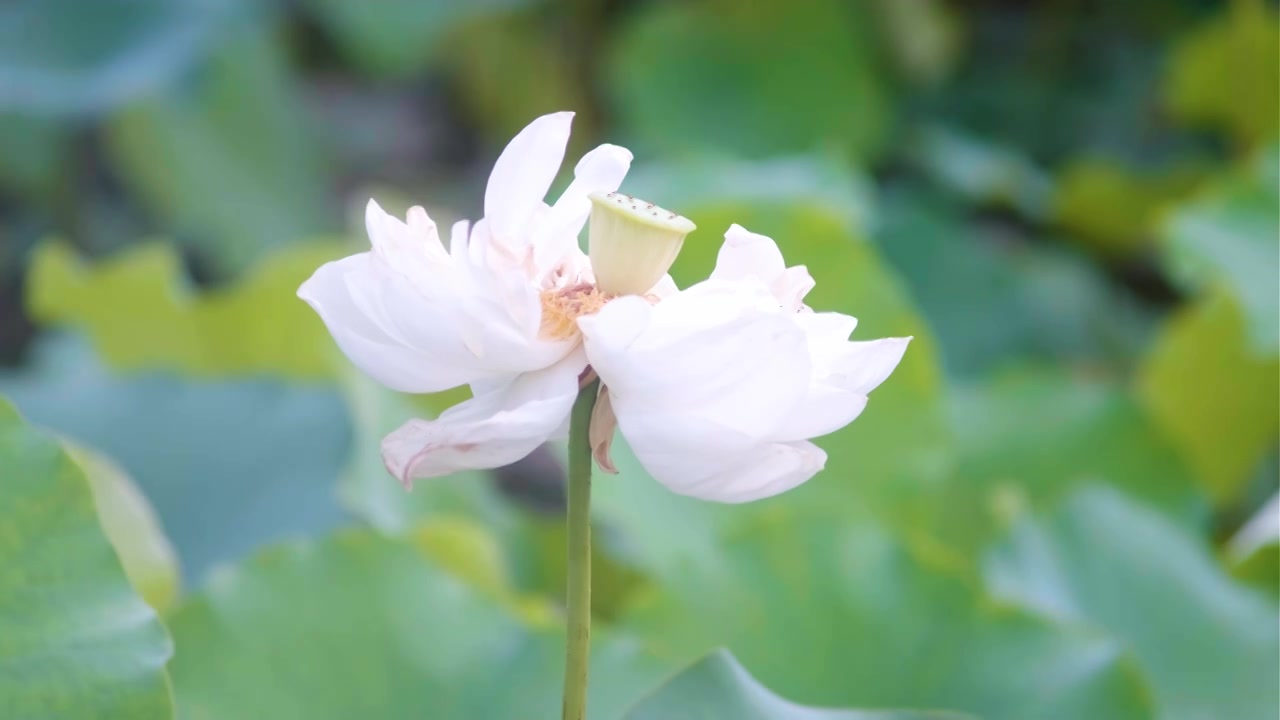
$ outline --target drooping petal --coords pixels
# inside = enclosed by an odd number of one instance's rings
[[[496,162],[489,178],[484,201],[485,218],[494,239],[512,249],[527,243],[529,239],[526,233],[531,218],[542,202],[562,163],[573,117],[573,112],[560,112],[542,116],[534,120],[510,141]]]
[[[594,192],[613,192],[618,188],[630,167],[633,156],[626,148],[609,144],[603,144],[584,155],[575,168],[574,180],[542,219],[533,237],[536,265],[540,268],[550,268],[557,264],[570,249],[577,247],[578,236],[590,212],[591,204],[588,195]]]
[[[386,468],[408,488],[415,479],[441,476],[464,470],[499,467],[520,460],[546,441],[563,436],[571,408],[578,391],[578,378],[587,363],[580,349],[549,368],[523,374],[506,383],[451,408],[435,420],[411,420],[389,435],[382,441],[382,454]]]
[[[390,282],[391,278],[382,278],[368,252],[325,264],[299,288],[298,295],[316,310],[343,352],[363,371],[384,385],[397,391],[418,393],[438,391],[466,383],[475,374],[473,369],[439,361],[436,355],[426,349],[411,346],[392,336],[355,302],[351,290],[351,284]]]

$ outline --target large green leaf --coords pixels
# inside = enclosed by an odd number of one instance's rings
[[[1258,358],[1249,347],[1245,317],[1235,301],[1219,292],[1205,295],[1169,318],[1139,371],[1137,390],[1143,403],[1155,421],[1174,440],[1208,492],[1217,502],[1232,503],[1240,496],[1262,460],[1276,447],[1280,424],[1280,357]]]
[[[271,23],[263,17],[252,32],[240,32],[221,47],[207,69],[194,79],[195,86],[176,88],[167,94],[134,104],[112,118],[108,136],[110,154],[130,189],[149,205],[175,236],[196,243],[204,258],[224,274],[244,269],[263,249],[301,240],[335,228],[338,219],[327,196],[324,150],[312,135],[281,46],[272,42]]]
[[[1260,356],[1280,355],[1280,282],[1275,268],[1280,267],[1280,197],[1275,189],[1280,185],[1280,145],[1273,144],[1258,153],[1247,166],[1218,182],[1216,187],[1172,213],[1163,228],[1166,245],[1166,260],[1175,279],[1191,289],[1220,286],[1236,298],[1248,317],[1251,348]]]
[[[1039,520],[1026,518],[988,558],[986,576],[994,593],[1053,617],[1093,624],[1132,647],[1153,684],[1161,718],[1176,720],[1222,718],[1267,720],[1280,713],[1280,629],[1275,602],[1233,583],[1204,546],[1155,514],[1110,490],[1100,488],[1081,491],[1048,517]]]
[[[133,478],[154,507],[179,556],[187,585],[197,585],[212,565],[237,560],[265,541],[319,533],[344,522],[334,491],[348,447],[348,426],[341,398],[334,389],[261,379],[230,381],[190,381],[163,372],[115,376],[97,361],[87,344],[71,337],[50,337],[35,346],[30,370],[0,374],[0,394],[9,395],[28,417],[70,439],[108,454]]]
[[[829,517],[797,516],[780,507],[763,514],[742,513],[743,522],[724,525],[711,544],[689,544],[665,567],[662,596],[636,608],[628,623],[660,650],[678,657],[727,646],[765,686],[795,701],[822,706],[879,708],[932,707],[956,709],[991,719],[1151,718],[1146,690],[1122,648],[1110,640],[995,604],[924,556],[869,524],[851,522],[847,508],[832,507]],[[668,517],[669,526],[675,531],[684,518]]]
[[[725,650],[708,656],[683,671],[626,715],[626,720],[963,720],[964,716],[951,713],[904,711],[869,711],[824,709],[800,706],[779,697],[761,685]]]
[[[173,646],[153,611],[135,594],[98,522],[88,481],[56,439],[28,428],[7,401],[0,400],[0,544],[0,715],[28,719],[98,718],[125,719],[171,717],[172,709],[164,667]]]
[[[952,387],[951,414],[960,458],[955,479],[946,486],[946,497],[931,528],[953,550],[975,553],[1022,509],[1047,507],[1083,483],[1104,481],[1156,506],[1181,525],[1199,530],[1207,524],[1208,509],[1198,490],[1195,477],[1160,430],[1150,422],[1123,386],[1076,376],[1045,368],[1003,373],[990,380]]]
[[[669,152],[717,150],[741,156],[757,157],[811,150],[820,145],[836,145],[864,157],[876,150],[886,129],[890,110],[876,65],[864,10],[831,0],[819,0],[802,3],[740,3],[729,0],[701,0],[697,2],[652,4],[638,9],[624,24],[610,60],[608,89],[619,110],[621,126],[647,148]]]
[[[163,245],[140,245],[102,263],[84,266],[66,245],[45,243],[36,249],[29,273],[27,304],[32,316],[42,323],[83,328],[106,361],[121,369],[168,369],[199,376],[219,376],[269,373],[309,379],[334,376],[347,366],[315,313],[295,296],[296,288],[322,263],[340,256],[342,249],[332,245],[300,247],[271,256],[233,286],[203,294],[192,293],[185,281],[180,262],[173,248]]]
[[[172,668],[176,695],[184,718],[274,718],[468,718],[550,717],[559,711],[563,639],[558,630],[526,627],[494,601],[449,574],[406,543],[363,532],[347,532],[318,544],[300,544],[268,550],[241,566],[214,576],[205,592],[180,609],[170,622],[179,649]],[[658,683],[668,667],[647,656],[634,641],[600,632],[594,647],[590,704],[593,718],[614,718]]]
[[[201,57],[223,26],[227,9],[236,7],[236,3],[195,0],[100,0],[87,4],[73,0],[20,0],[0,6],[0,109],[46,114],[80,114],[107,110],[165,84]]]

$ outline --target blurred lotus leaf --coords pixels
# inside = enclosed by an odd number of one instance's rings
[[[1261,594],[1234,584],[1199,540],[1188,536],[1154,513],[1104,487],[1081,490],[1044,519],[1024,518],[987,558],[987,581],[996,597],[1038,610],[1046,616],[1093,625],[1133,649],[1153,687],[1161,719],[1186,720],[1215,717],[1243,720],[1268,720],[1274,716],[1276,679],[1280,674],[1280,624],[1275,603]]]
[[[1126,288],[1109,283],[1107,277],[1083,255],[1030,236],[1009,223],[975,223],[955,200],[908,185],[889,190],[880,206],[882,219],[876,237],[879,248],[911,287],[912,295],[936,332],[948,373],[958,377],[980,377],[1011,362],[1034,360],[1103,367],[1124,364],[1143,350],[1150,316]]]
[[[800,706],[779,697],[760,684],[726,651],[719,651],[702,659],[677,675],[626,715],[625,720],[771,720],[964,720],[971,716],[942,712],[835,710]]]
[[[1227,558],[1233,573],[1238,577],[1274,595],[1280,594],[1280,492],[1271,498],[1232,538],[1227,547]]]
[[[815,150],[817,146],[831,145],[859,158],[870,158],[881,146],[892,114],[887,91],[877,70],[877,57],[866,9],[832,0],[797,3],[740,3],[729,0],[699,0],[695,2],[647,4],[628,17],[611,52],[608,91],[620,113],[620,126],[643,149],[668,153],[719,151],[744,157],[759,157]]]
[[[176,698],[192,717],[344,719],[355,716],[457,718],[551,717],[559,708],[563,636],[555,630],[528,627],[491,598],[460,581],[410,544],[365,532],[344,532],[323,541],[273,548],[212,578],[205,591],[182,606],[169,622],[179,651],[172,668]],[[592,717],[616,718],[670,672],[668,664],[648,656],[633,639],[598,631],[593,649],[590,696]]]
[[[494,146],[492,156],[533,118],[543,114],[566,110],[577,111],[567,157],[576,158],[587,151],[596,132],[596,119],[583,76],[591,70],[581,65],[581,57],[573,52],[572,47],[586,51],[589,38],[575,38],[573,46],[566,43],[529,18],[520,15],[494,14],[467,24],[451,37],[443,63],[456,79],[460,94],[459,99],[475,126],[486,134]]]
[[[239,3],[235,0],[96,0],[86,3],[75,0],[20,0],[0,6],[0,110],[46,115],[74,115],[105,111],[159,88],[199,61],[224,28]]]
[[[1280,284],[1276,271],[1280,264],[1280,160],[1280,145],[1273,144],[1258,152],[1245,166],[1225,177],[1192,201],[1177,208],[1168,218],[1163,228],[1166,245],[1166,260],[1173,278],[1190,289],[1220,286],[1241,305],[1248,319],[1251,350],[1261,357],[1280,354]]]
[[[1280,129],[1280,114],[1275,110],[1280,103],[1280,65],[1275,61],[1280,54],[1280,16],[1273,5],[1262,0],[1235,0],[1218,16],[1204,23],[1175,46],[1171,55],[1165,86],[1166,101],[1171,113],[1188,124],[1222,130],[1241,143],[1256,145],[1273,141]]]
[[[343,251],[335,245],[302,246],[271,256],[231,287],[200,294],[188,288],[179,258],[171,246],[157,244],[137,246],[105,262],[85,266],[65,244],[47,243],[38,247],[31,261],[27,303],[32,315],[42,323],[83,328],[107,362],[122,369],[169,369],[201,377],[268,373],[310,379],[333,377],[347,366],[315,313],[295,296],[296,288],[323,262],[339,257]]]
[[[114,548],[133,587],[153,608],[162,613],[169,609],[178,598],[180,575],[177,556],[148,500],[124,471],[114,462],[100,453],[66,442],[66,449],[88,478],[100,522]]]
[[[946,499],[930,527],[951,551],[974,553],[1028,509],[1050,507],[1083,484],[1103,481],[1145,502],[1182,527],[1198,533],[1208,525],[1209,513],[1193,474],[1177,454],[1175,446],[1145,414],[1126,387],[1113,382],[1072,375],[1058,369],[1030,368],[1005,371],[990,379],[952,387],[950,407],[959,456],[956,478],[945,487]]]
[[[129,187],[159,216],[168,232],[192,244],[216,270],[227,275],[245,269],[261,252],[335,229],[338,219],[327,196],[324,148],[317,141],[282,46],[272,42],[270,21],[263,17],[253,32],[234,35],[221,44],[208,66],[162,95],[134,103],[110,120],[107,148]]]
[[[1141,401],[1156,423],[1174,440],[1211,499],[1223,505],[1236,502],[1264,458],[1276,448],[1280,424],[1280,356],[1256,357],[1249,347],[1246,320],[1237,301],[1220,293],[1211,293],[1175,313],[1167,321],[1138,372],[1137,389]]]
[[[1195,187],[1199,172],[1189,167],[1158,174],[1142,174],[1106,159],[1081,156],[1071,161],[1061,173],[1054,201],[1054,212],[1057,222],[1076,240],[1084,246],[1110,259],[1128,259],[1149,249],[1156,233],[1161,214]]]
[[[212,566],[238,559],[270,540],[316,534],[332,529],[346,520],[333,495],[343,460],[347,456],[349,429],[339,394],[333,389],[262,379],[188,381],[168,373],[135,373],[123,378],[100,365],[88,344],[74,337],[49,337],[37,347],[35,368],[26,372],[0,373],[0,394],[7,394],[33,420],[80,444],[105,452],[130,474],[155,509],[179,556],[186,586],[197,586]]]
[[[424,2],[417,0],[385,0],[375,3],[349,2],[345,0],[307,0],[304,4],[338,44],[339,48],[351,63],[375,76],[398,78],[408,77],[426,69],[431,61],[441,55],[441,40],[469,21],[527,4],[529,0],[483,0]]]
[[[0,399],[0,466],[5,474],[0,486],[0,640],[0,695],[7,716],[45,720],[73,717],[116,718],[169,718],[174,714],[164,666],[172,654],[172,644],[156,615],[134,592],[116,554],[100,526],[90,487],[82,471],[54,438],[30,429],[8,402]]]
[[[770,510],[741,515],[708,545],[688,547],[660,580],[664,593],[636,606],[626,623],[665,655],[682,656],[727,646],[764,685],[796,702],[823,706],[948,708],[994,720],[1109,718],[1154,718],[1145,683],[1121,645],[1098,635],[995,604],[937,561],[870,523],[850,524],[848,508],[831,506],[829,514],[800,516],[777,503]]]
[[[1026,156],[1014,149],[983,141],[950,127],[928,126],[918,131],[915,141],[906,150],[912,160],[940,184],[973,202],[1009,207],[1031,220],[1042,221],[1048,213],[1054,189],[1053,180]]]

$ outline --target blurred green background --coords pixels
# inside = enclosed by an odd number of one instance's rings
[[[700,225],[672,272],[682,287],[706,276],[729,222],[770,235],[818,280],[808,304],[860,317],[856,339],[914,334],[907,358],[854,425],[819,441],[831,456],[826,472],[789,495],[733,508],[668,495],[620,448],[621,475],[597,479],[596,639],[592,717],[620,717],[673,673],[719,646],[780,696],[815,706],[949,710],[986,718],[1275,718],[1280,710],[1280,508],[1273,504],[1280,472],[1280,17],[1274,2],[833,0],[471,0],[15,0],[0,6],[0,390],[26,421],[0,406],[0,705],[12,717],[168,717],[173,702],[185,718],[552,717],[559,702],[562,448],[549,448],[510,468],[423,484],[407,495],[381,468],[376,441],[407,418],[436,413],[467,395],[399,397],[356,375],[294,290],[320,263],[367,247],[359,215],[369,196],[395,212],[422,203],[440,223],[480,215],[486,173],[507,139],[539,113],[577,111],[564,178],[580,154],[601,141],[625,145],[637,158],[623,189],[689,215]],[[626,716],[664,717],[701,699],[729,717],[798,717],[760,700],[732,660],[714,655]],[[92,516],[94,508],[134,588],[159,615],[157,622],[129,589]],[[46,510],[79,507],[76,522]]]

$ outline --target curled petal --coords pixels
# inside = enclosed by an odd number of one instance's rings
[[[560,112],[542,116],[534,120],[510,141],[494,165],[485,193],[484,210],[492,235],[498,241],[514,250],[535,212],[542,208],[543,200],[562,163],[573,117],[573,112]]]
[[[486,387],[486,392],[448,410],[435,420],[411,420],[387,436],[382,443],[382,456],[387,469],[408,488],[415,479],[441,476],[464,470],[496,468],[520,460],[546,441],[563,436],[571,408],[578,391],[578,376],[585,366],[585,358],[580,349],[547,369],[523,374],[498,387]]]

